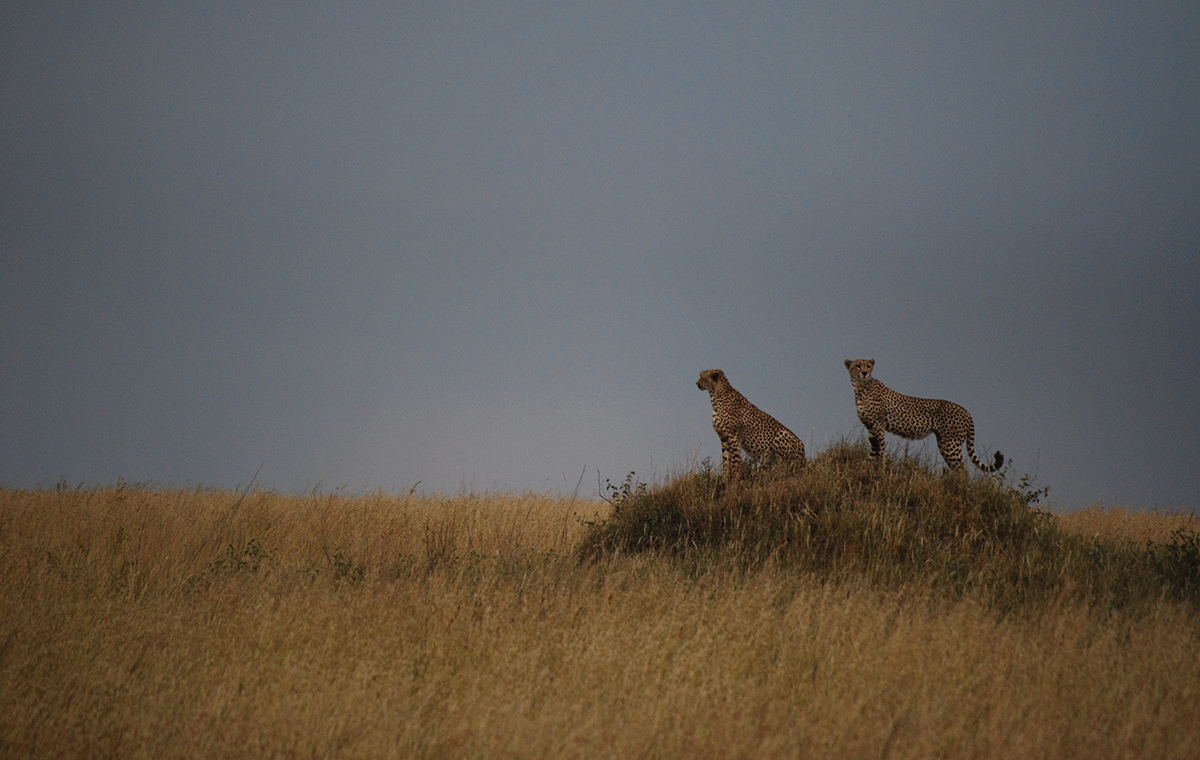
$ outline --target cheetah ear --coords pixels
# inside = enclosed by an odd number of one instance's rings
[[[868,364],[872,370],[875,365],[875,361],[874,359],[870,359],[869,361],[868,359]]]
[[[852,363],[852,360],[848,359],[847,358],[844,362],[846,369],[849,369]]]

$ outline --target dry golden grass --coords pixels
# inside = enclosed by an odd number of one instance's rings
[[[1099,610],[1065,599],[1028,615],[1002,615],[970,595],[953,600],[920,583],[888,588],[851,578],[831,583],[776,565],[700,572],[653,553],[580,562],[571,554],[603,503],[528,495],[433,497],[247,494],[123,488],[0,493],[0,755],[27,757],[873,757],[1200,757],[1200,627],[1192,607],[1163,600],[1128,610]]]
[[[1086,509],[1058,515],[1057,519],[1061,527],[1067,532],[1094,539],[1127,541],[1143,545],[1150,541],[1159,544],[1170,542],[1172,532],[1182,529],[1200,531],[1200,520],[1195,513],[1171,513],[1157,509],[1147,512],[1130,512],[1121,507],[1104,508],[1100,505]]]

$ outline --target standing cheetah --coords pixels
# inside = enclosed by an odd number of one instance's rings
[[[722,467],[727,477],[736,477],[741,460],[740,451],[744,448],[752,460],[770,461],[775,459],[797,460],[803,465],[805,461],[804,445],[796,435],[769,415],[756,407],[731,386],[722,369],[711,369],[702,372],[696,384],[699,389],[708,391],[713,409],[713,426],[722,443]]]
[[[871,376],[875,360],[847,360],[845,362],[854,389],[855,405],[860,420],[867,429],[871,448],[870,457],[883,461],[885,431],[913,440],[918,440],[934,433],[940,453],[951,471],[963,468],[961,451],[964,441],[972,463],[985,473],[995,472],[1003,465],[1004,457],[999,451],[995,452],[994,465],[984,465],[977,459],[974,447],[974,427],[971,415],[962,407],[950,401],[918,398],[896,393]]]

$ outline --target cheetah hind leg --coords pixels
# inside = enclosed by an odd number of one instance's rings
[[[939,451],[947,466],[951,471],[955,471],[964,469],[964,465],[962,459],[962,453],[963,439],[949,440],[941,437],[937,437],[937,443]]]

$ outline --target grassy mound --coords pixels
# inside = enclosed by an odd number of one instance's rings
[[[709,466],[677,477],[661,486],[647,487],[629,480],[620,488],[612,488],[613,515],[590,526],[578,549],[583,558],[645,552],[675,557],[701,571],[714,563],[748,568],[768,563],[829,577],[863,575],[884,585],[915,582],[943,588],[955,595],[978,590],[1000,607],[1012,608],[1066,594],[1121,608],[1136,600],[1163,595],[1200,601],[1200,545],[1194,532],[1178,534],[1162,546],[1096,540],[1063,532],[1054,516],[1036,506],[1041,493],[1024,482],[1015,488],[995,478],[965,473],[944,473],[940,463],[907,456],[891,459],[885,468],[868,459],[865,444],[840,443],[814,457],[803,469],[785,464],[749,473],[730,485]]]

